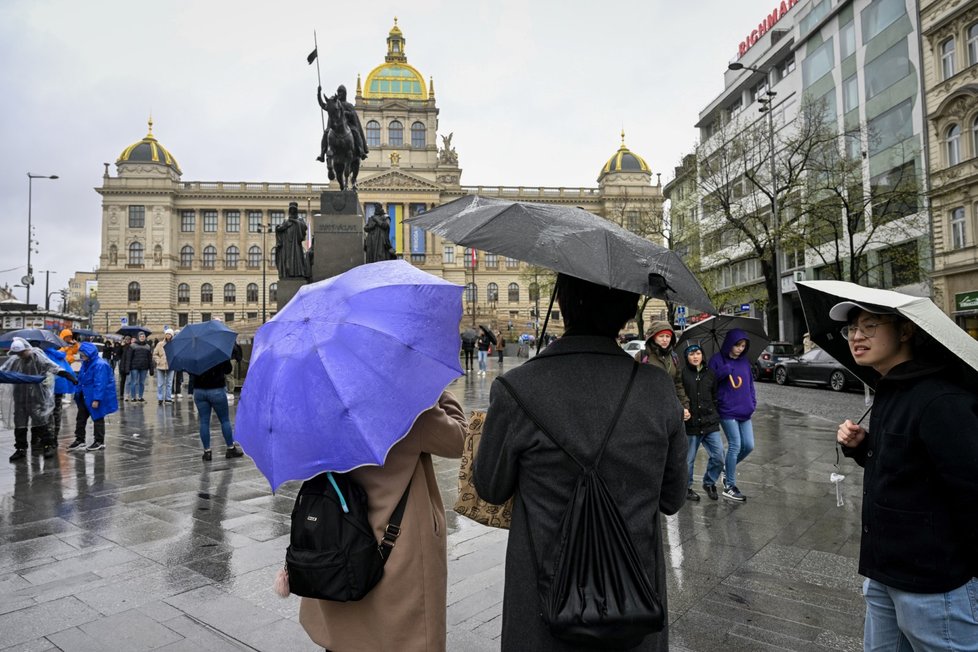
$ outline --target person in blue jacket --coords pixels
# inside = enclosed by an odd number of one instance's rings
[[[745,502],[746,498],[736,486],[736,466],[754,450],[754,437],[751,418],[756,408],[756,396],[751,370],[750,358],[748,354],[750,341],[746,331],[734,328],[727,333],[719,352],[712,356],[708,365],[716,377],[717,386],[716,397],[720,424],[728,443],[726,455],[723,497],[734,502]]]
[[[73,395],[77,391],[77,387],[67,379],[59,376],[55,377],[54,388],[54,407],[52,413],[50,424],[50,429],[56,442],[60,434],[63,401],[65,395]],[[70,373],[74,373],[67,360],[66,353],[60,349],[50,348],[43,349],[46,356],[60,367]]]
[[[79,374],[79,390],[74,397],[78,410],[76,421],[75,440],[68,446],[68,450],[77,450],[86,446],[86,423],[91,416],[94,428],[94,442],[86,447],[86,451],[96,451],[104,449],[105,425],[104,418],[118,410],[118,401],[113,370],[108,362],[99,356],[97,348],[91,342],[81,342],[79,353],[83,362]]]

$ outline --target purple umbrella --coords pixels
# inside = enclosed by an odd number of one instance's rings
[[[286,480],[305,480],[325,471],[343,472],[365,465],[382,465],[391,447],[408,433],[418,415],[435,404],[446,385],[463,374],[458,359],[462,288],[419,270],[404,261],[385,261],[357,267],[336,277],[302,287],[292,300],[256,333],[249,369],[236,414],[235,437],[275,489]]]

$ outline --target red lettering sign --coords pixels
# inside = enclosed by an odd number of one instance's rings
[[[758,25],[756,29],[752,30],[743,41],[741,41],[738,47],[738,58],[743,57],[746,52],[762,37],[773,28],[776,23],[788,13],[788,11],[800,2],[800,0],[782,0],[779,6],[775,7]]]

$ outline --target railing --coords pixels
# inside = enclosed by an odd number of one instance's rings
[[[601,196],[600,189],[583,187],[545,187],[503,186],[461,186],[461,190],[468,194],[477,194],[487,196],[569,200],[576,199],[589,199],[598,200]]]
[[[257,192],[272,194],[294,195],[299,194],[318,194],[329,189],[329,185],[306,183],[280,183],[258,182],[211,182],[193,181],[181,183],[185,190],[252,193]]]

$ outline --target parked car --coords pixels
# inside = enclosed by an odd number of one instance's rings
[[[792,344],[788,342],[771,342],[760,354],[752,368],[754,380],[773,380],[775,365],[782,360],[797,357],[796,347]]]
[[[639,351],[643,350],[645,346],[645,341],[636,339],[625,343],[622,346],[622,348],[625,352],[634,357]]]
[[[774,377],[777,384],[784,385],[795,383],[800,383],[825,385],[836,391],[843,391],[848,388],[855,387],[861,384],[858,378],[826,352],[818,347],[799,357],[783,359],[774,366]]]

